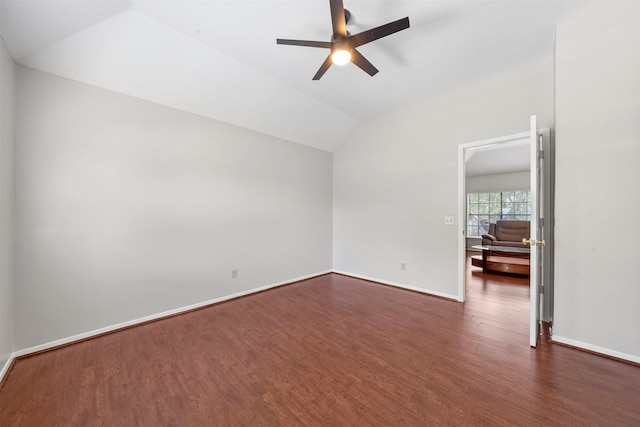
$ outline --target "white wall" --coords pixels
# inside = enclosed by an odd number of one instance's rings
[[[505,191],[530,190],[530,172],[526,171],[527,172],[517,172],[497,174],[483,175],[467,177],[466,180],[466,193],[492,192]]]
[[[640,167],[640,24],[640,3],[611,2],[559,27],[557,33],[557,122],[556,145],[556,255],[554,339],[630,358],[640,362],[640,278],[638,271],[640,256]]]
[[[528,131],[530,115],[537,114],[542,127],[553,127],[553,56],[548,56],[498,75],[377,118],[361,126],[334,154],[334,268],[343,272],[421,289],[447,296],[457,297],[457,239],[459,227],[444,226],[444,215],[457,215],[457,146],[461,144]],[[406,262],[407,271],[400,270],[400,262]]]
[[[18,67],[16,175],[17,183],[16,289],[15,348],[22,349],[181,307],[331,269],[332,240],[332,154],[23,67]],[[231,279],[231,268],[239,268],[239,278]]]
[[[5,46],[3,41],[0,37],[0,372],[9,359],[14,349],[13,327],[14,273],[14,255],[13,251],[14,233],[14,209],[15,205],[14,178],[14,92],[15,64]]]

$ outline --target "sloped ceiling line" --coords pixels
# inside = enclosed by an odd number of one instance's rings
[[[310,79],[326,56],[323,50],[276,45],[275,38],[284,37],[324,40],[330,37],[331,25],[328,1],[246,0],[115,1],[105,0],[2,0],[1,4],[0,30],[10,52],[19,63],[37,69],[331,152],[362,122],[441,92],[502,71],[553,51],[553,29],[558,21],[586,7],[590,2],[561,1],[545,2],[526,0],[515,2],[478,1],[474,2],[350,0],[345,4],[354,14],[355,32],[406,16],[411,18],[411,28],[362,47],[361,51],[381,72],[370,78],[352,64],[331,68],[319,82]]]

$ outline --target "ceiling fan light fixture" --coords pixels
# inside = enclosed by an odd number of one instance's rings
[[[340,48],[335,50],[334,50],[331,56],[331,57],[333,64],[338,65],[344,65],[350,62],[351,62],[351,54],[349,50]]]

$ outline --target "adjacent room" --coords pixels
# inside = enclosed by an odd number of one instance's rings
[[[523,243],[523,239],[531,239],[532,202],[531,181],[531,150],[529,138],[508,138],[501,142],[488,144],[484,141],[464,151],[464,191],[462,197],[465,218],[464,273],[466,301],[474,298],[473,292],[481,292],[482,298],[491,298],[505,306],[500,311],[512,312],[526,320],[534,309],[530,304],[531,256],[531,246]],[[551,315],[546,310],[539,320],[551,323]],[[552,269],[546,256],[543,270]],[[521,331],[529,331],[529,325],[521,325]],[[552,239],[540,237],[550,242],[546,250],[551,247]],[[549,280],[541,280],[544,285],[550,287]],[[550,303],[543,300],[543,307],[548,308]],[[539,331],[534,331],[536,342]],[[511,324],[519,324],[512,319]],[[543,197],[548,201],[552,197]]]
[[[640,425],[640,281],[638,277],[640,192],[640,1],[286,1],[0,0],[0,426],[183,425]],[[544,174],[544,192],[533,182]]]

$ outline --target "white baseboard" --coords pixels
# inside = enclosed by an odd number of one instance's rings
[[[95,336],[166,317],[186,312],[213,304],[275,288],[330,273],[334,273],[379,283],[400,288],[457,301],[456,295],[439,292],[370,277],[338,270],[329,270],[295,278],[285,281],[264,286],[217,298],[190,305],[102,328],[17,351],[11,355],[0,371],[0,382],[4,378],[15,358],[63,345],[68,344]],[[591,351],[597,353],[640,364],[640,357],[585,343],[553,334],[552,341]]]
[[[186,306],[170,310],[125,322],[90,331],[76,335],[20,350],[13,353],[12,358],[24,356],[37,352],[68,344],[117,330],[189,311],[217,303],[278,287],[327,274],[333,272],[330,270],[316,273],[295,278],[289,280],[252,289]]]
[[[563,344],[597,353],[640,364],[640,357],[620,352],[605,348],[582,342],[568,338],[556,335],[551,335],[551,341]]]
[[[388,281],[361,275],[338,270],[333,270],[334,273],[352,277],[370,281],[409,290],[418,292],[451,300],[458,301],[458,296],[456,295],[439,292],[417,287],[407,285],[395,282]]]
[[[0,371],[0,383],[1,383],[7,373],[15,358],[15,353],[12,353],[9,358]]]

